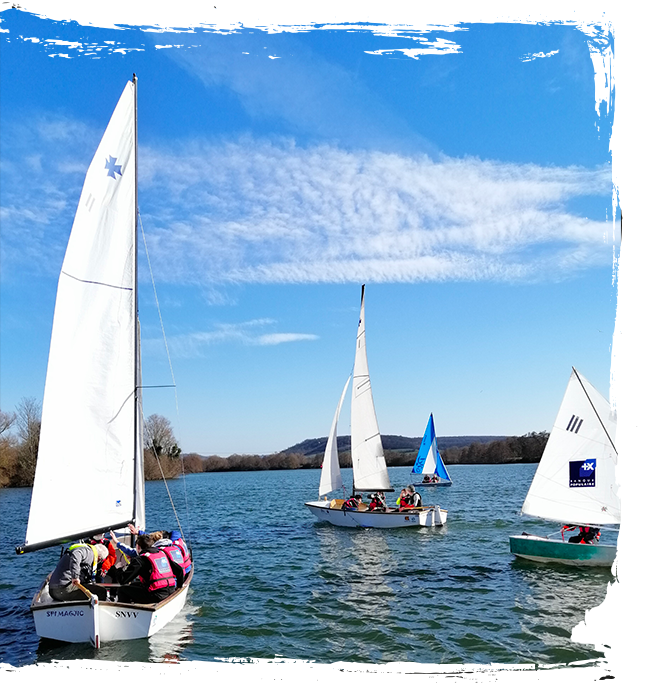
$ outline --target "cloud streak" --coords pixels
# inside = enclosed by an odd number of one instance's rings
[[[291,139],[257,139],[249,137],[236,140],[196,140],[174,148],[140,147],[140,206],[157,282],[195,284],[211,290],[228,283],[303,283],[463,281],[496,280],[511,282],[561,279],[612,262],[612,222],[591,220],[568,209],[570,203],[599,196],[605,208],[612,191],[610,166],[593,169],[514,164],[483,160],[344,149],[332,144],[299,146]],[[7,135],[2,162],[3,269],[27,268],[58,272],[85,172],[98,136],[88,128],[60,118],[13,130]]]
[[[217,344],[232,343],[253,346],[274,346],[288,343],[318,340],[319,336],[305,333],[265,333],[261,331],[270,326],[274,326],[277,322],[271,319],[257,319],[239,323],[223,323],[215,324],[209,331],[197,331],[166,337],[170,352],[174,358],[188,358],[201,356],[205,349]],[[158,338],[143,339],[143,346],[147,354],[164,353],[161,342]]]

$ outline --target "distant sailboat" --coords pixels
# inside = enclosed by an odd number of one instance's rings
[[[452,482],[438,449],[434,426],[433,417],[431,413],[411,474],[421,474],[424,481],[414,484],[418,487],[450,486]]]
[[[15,550],[20,554],[84,539],[109,530],[123,530],[130,524],[143,531],[145,527],[145,494],[142,429],[141,374],[137,282],[137,78],[126,85],[87,173],[58,283],[43,406],[39,450],[25,543]],[[102,642],[147,637],[162,629],[183,607],[193,572],[173,594],[157,604],[138,604],[103,601],[84,588],[87,600],[59,601],[50,597],[47,577],[34,597],[30,607],[38,636],[73,643],[90,641],[97,649]]]
[[[620,501],[616,492],[615,471],[617,456],[615,445],[616,417],[607,400],[583,377],[573,368],[561,406],[521,511],[522,514],[586,529],[598,529],[602,525],[620,525]],[[600,544],[577,543],[531,535],[510,536],[510,550],[516,556],[536,561],[561,563],[582,566],[611,566],[616,556],[616,546]]]
[[[354,366],[351,406],[351,447],[353,470],[353,493],[366,492],[375,493],[392,492],[375,411],[369,374],[366,349],[364,288],[362,285],[361,306]],[[346,527],[369,527],[390,528],[416,526],[440,526],[445,524],[448,512],[436,506],[400,511],[389,508],[385,511],[369,510],[366,504],[361,504],[357,510],[343,508],[344,500],[319,499],[305,504],[320,521],[328,521],[334,525]],[[347,380],[336,410],[325,452],[318,495],[322,497],[342,487],[337,447],[337,426],[340,412],[350,379]]]

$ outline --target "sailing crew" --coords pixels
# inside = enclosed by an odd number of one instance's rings
[[[84,543],[78,543],[70,546],[62,555],[49,580],[49,594],[56,600],[63,601],[84,600],[88,596],[77,586],[82,585],[96,594],[103,600],[106,596],[106,591],[94,585],[98,569],[108,556],[108,549],[102,543],[91,545]]]
[[[410,504],[414,507],[422,507],[422,499],[419,493],[415,491],[414,485],[410,485],[407,487],[408,495],[410,500]]]
[[[362,495],[358,494],[357,495],[353,495],[349,498],[343,503],[343,509],[358,509],[362,501]]]
[[[369,507],[369,511],[386,511],[386,503],[385,498],[382,492],[376,492],[371,495]]]
[[[162,549],[154,547],[156,541],[152,535],[145,534],[138,537],[136,543],[137,556],[132,558],[128,567],[124,570],[121,580],[123,586],[118,589],[118,601],[148,604],[156,603],[163,600],[176,590],[176,575],[169,558]]]
[[[576,535],[569,538],[568,542],[576,544],[593,544],[599,541],[600,537],[600,529],[586,526],[579,526],[579,533]],[[563,526],[562,532],[575,530],[576,526]]]

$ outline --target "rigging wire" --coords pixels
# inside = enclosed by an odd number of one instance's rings
[[[172,386],[174,390],[177,415],[179,414],[177,389],[167,340],[164,328],[151,262],[146,240],[142,218],[138,208],[138,216],[142,238],[148,265],[155,300],[165,347],[172,380]],[[155,448],[153,451],[157,461],[178,525],[182,536],[184,537],[181,525],[163,471],[161,462]],[[186,519],[189,523],[189,510],[187,488],[183,460],[182,456],[179,456],[181,467],[186,513]],[[143,416],[143,426],[147,429]],[[152,443],[153,443],[152,436],[148,435]]]

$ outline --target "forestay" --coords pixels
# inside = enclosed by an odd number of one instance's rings
[[[341,409],[350,380],[350,377],[348,377],[339,401],[328,438],[323,459],[321,476],[319,488],[319,496],[325,495],[343,486],[338,455],[337,436],[337,427]]]
[[[541,460],[522,508],[522,513],[558,522],[597,526],[620,523],[620,502],[616,493],[615,472],[617,453],[614,445],[616,428],[616,416],[611,410],[609,402],[585,379],[573,369],[564,397]]]
[[[25,546],[37,546],[77,538],[84,532],[113,528],[135,519],[144,528],[144,502],[135,502],[136,477],[142,487],[140,423],[137,390],[139,383],[139,361],[137,357],[136,234],[135,83],[128,82],[87,172],[59,280],[44,395],[40,444]]]
[[[376,416],[370,381],[366,349],[364,288],[362,287],[361,306],[353,375],[353,387],[351,401],[351,449],[355,491],[370,491],[391,490],[381,439]]]

